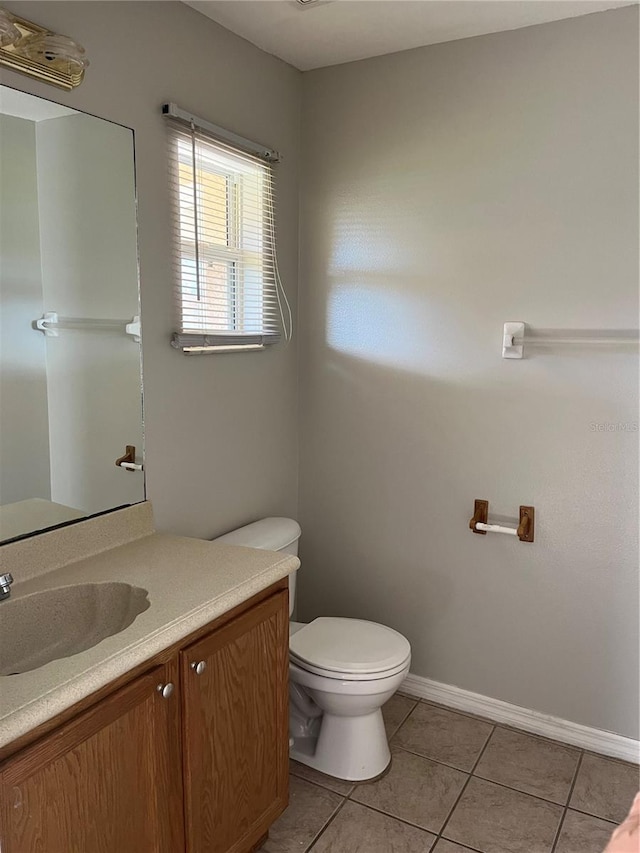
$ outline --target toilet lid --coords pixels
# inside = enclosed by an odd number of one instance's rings
[[[320,617],[306,625],[290,637],[290,654],[293,659],[327,671],[348,674],[385,672],[403,664],[410,656],[410,645],[406,638],[391,628],[368,621],[335,617]]]

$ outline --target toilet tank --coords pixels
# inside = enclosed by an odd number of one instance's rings
[[[236,545],[280,552],[298,556],[298,543],[301,533],[301,529],[298,523],[292,519],[277,517],[271,517],[249,524],[216,538],[214,541],[232,545]],[[296,572],[289,575],[289,615],[292,616],[295,600]]]

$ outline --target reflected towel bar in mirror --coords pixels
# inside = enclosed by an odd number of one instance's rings
[[[121,331],[132,337],[134,341],[139,342],[141,332],[139,315],[135,315],[131,320],[78,318],[61,317],[55,312],[47,312],[39,319],[35,321],[34,327],[48,336],[58,336],[58,329],[65,329],[107,331]]]

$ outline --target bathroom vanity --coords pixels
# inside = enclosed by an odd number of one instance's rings
[[[61,541],[73,535],[77,543],[92,524],[94,549],[107,534],[103,527],[126,513],[147,524],[151,510],[145,504],[2,548],[17,575],[13,602],[76,583],[130,583],[148,591],[149,605],[125,628],[88,649],[19,674],[0,676],[0,835],[3,853],[27,853],[38,850],[72,853],[118,853],[126,851],[245,853],[258,848],[288,800],[288,574],[298,567],[295,557],[151,533],[41,574],[21,573],[27,563],[34,565],[37,547],[58,543],[61,554],[70,546]]]

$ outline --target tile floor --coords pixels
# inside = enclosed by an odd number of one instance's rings
[[[479,853],[602,853],[615,825],[623,819],[640,784],[638,766],[606,758],[398,694],[383,709],[393,759],[389,772],[379,781],[355,785],[330,778],[291,761],[290,807],[273,826],[261,853]]]

